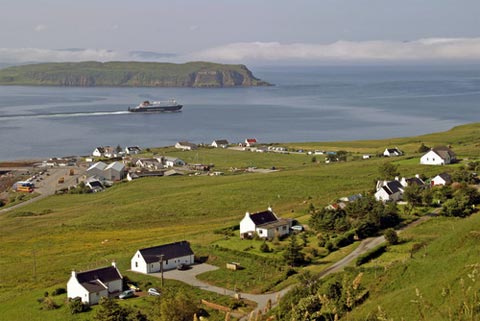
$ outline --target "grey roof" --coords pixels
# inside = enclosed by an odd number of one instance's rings
[[[182,146],[187,146],[192,148],[196,148],[197,146],[196,144],[188,142],[189,141],[181,141],[177,143]]]
[[[250,217],[256,226],[272,223],[278,221],[278,219],[275,214],[272,211],[268,210],[266,211],[259,212],[251,214],[250,213]]]
[[[408,178],[404,180],[407,182],[407,186],[417,185],[418,186],[422,186],[426,184],[420,178],[416,177],[411,177],[413,178]]]
[[[122,279],[122,277],[119,272],[117,268],[113,266],[109,266],[101,268],[77,273],[76,277],[79,283],[83,286],[90,292],[97,292],[101,290],[105,289],[105,287],[97,281],[101,281],[102,283],[106,283]]]
[[[214,140],[214,142],[218,145],[228,145],[228,141],[224,139],[219,139],[221,140]]]
[[[438,155],[443,159],[445,159],[449,157],[450,159],[454,159],[456,156],[454,152],[449,148],[445,146],[440,146],[430,149]]]
[[[191,250],[189,242],[184,240],[179,242],[171,243],[153,247],[141,249],[139,250],[141,254],[147,263],[159,262],[161,254],[163,256],[163,260],[167,260],[176,258],[190,255],[194,255],[193,251]]]
[[[395,180],[391,181],[389,181],[383,188],[386,190],[389,195],[394,194],[398,192],[402,192],[403,187],[399,181]]]
[[[113,169],[117,171],[123,171],[125,167],[125,165],[121,162],[114,162],[110,164],[104,169],[108,170],[109,169]]]
[[[107,168],[107,164],[103,162],[98,162],[90,166],[87,170],[88,171],[94,168],[96,168],[103,171],[104,170]]]
[[[446,183],[450,183],[452,180],[450,174],[443,172],[445,173],[438,174],[437,176],[441,177]]]

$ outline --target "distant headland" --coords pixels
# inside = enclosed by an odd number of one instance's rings
[[[207,88],[265,86],[272,85],[255,77],[245,65],[221,64],[206,62],[190,62],[181,64],[150,62],[100,62],[90,61],[88,62],[66,63],[42,63],[17,66],[0,69],[0,85],[54,86],[85,87],[105,86],[112,87],[184,87]]]

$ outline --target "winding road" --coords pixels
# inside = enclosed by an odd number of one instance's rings
[[[164,279],[170,279],[177,280],[206,291],[214,292],[223,295],[233,296],[238,293],[228,289],[215,286],[204,282],[197,279],[196,276],[203,273],[219,269],[218,267],[204,263],[204,264],[193,265],[191,269],[183,271],[173,270],[164,272]],[[327,277],[326,276],[340,271],[347,266],[361,255],[367,252],[377,246],[385,242],[384,236],[365,238],[356,249],[340,260],[336,262],[318,274],[321,278]],[[269,300],[274,307],[278,302],[293,286],[290,286],[277,292],[262,294],[239,293],[241,297],[253,301],[257,303],[257,307],[253,312],[261,311],[263,313],[266,309]],[[431,214],[423,217],[397,230],[398,234],[404,230],[418,225],[426,221],[432,217],[438,214],[439,208]],[[161,273],[154,273],[150,275],[161,278]],[[247,320],[245,316],[240,320]]]

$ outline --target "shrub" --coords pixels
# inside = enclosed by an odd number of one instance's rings
[[[64,288],[59,288],[55,289],[51,294],[54,296],[59,295],[66,293],[66,289]]]
[[[354,241],[355,236],[355,232],[353,231],[349,231],[339,236],[332,240],[334,247],[338,248],[347,246],[353,243]]]
[[[42,309],[45,310],[53,310],[58,308],[59,307],[55,302],[52,297],[45,297],[42,303]]]
[[[385,239],[389,245],[394,245],[398,243],[399,242],[399,238],[396,231],[392,228],[391,228],[384,230],[384,235]]]
[[[260,251],[264,253],[268,253],[272,251],[271,250],[266,242],[263,242],[260,246]]]
[[[86,304],[85,304],[82,302],[80,297],[75,297],[77,298],[73,298],[69,303],[69,307],[71,314],[76,314],[88,311],[91,308]]]

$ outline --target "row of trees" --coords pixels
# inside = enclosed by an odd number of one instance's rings
[[[355,201],[348,203],[345,208],[336,210],[324,208],[312,215],[308,225],[318,232],[337,233],[344,233],[353,229],[358,237],[363,238],[377,234],[380,230],[398,225],[400,221],[398,213],[398,209],[395,203],[391,203],[385,204],[376,200],[373,196],[367,195]]]

